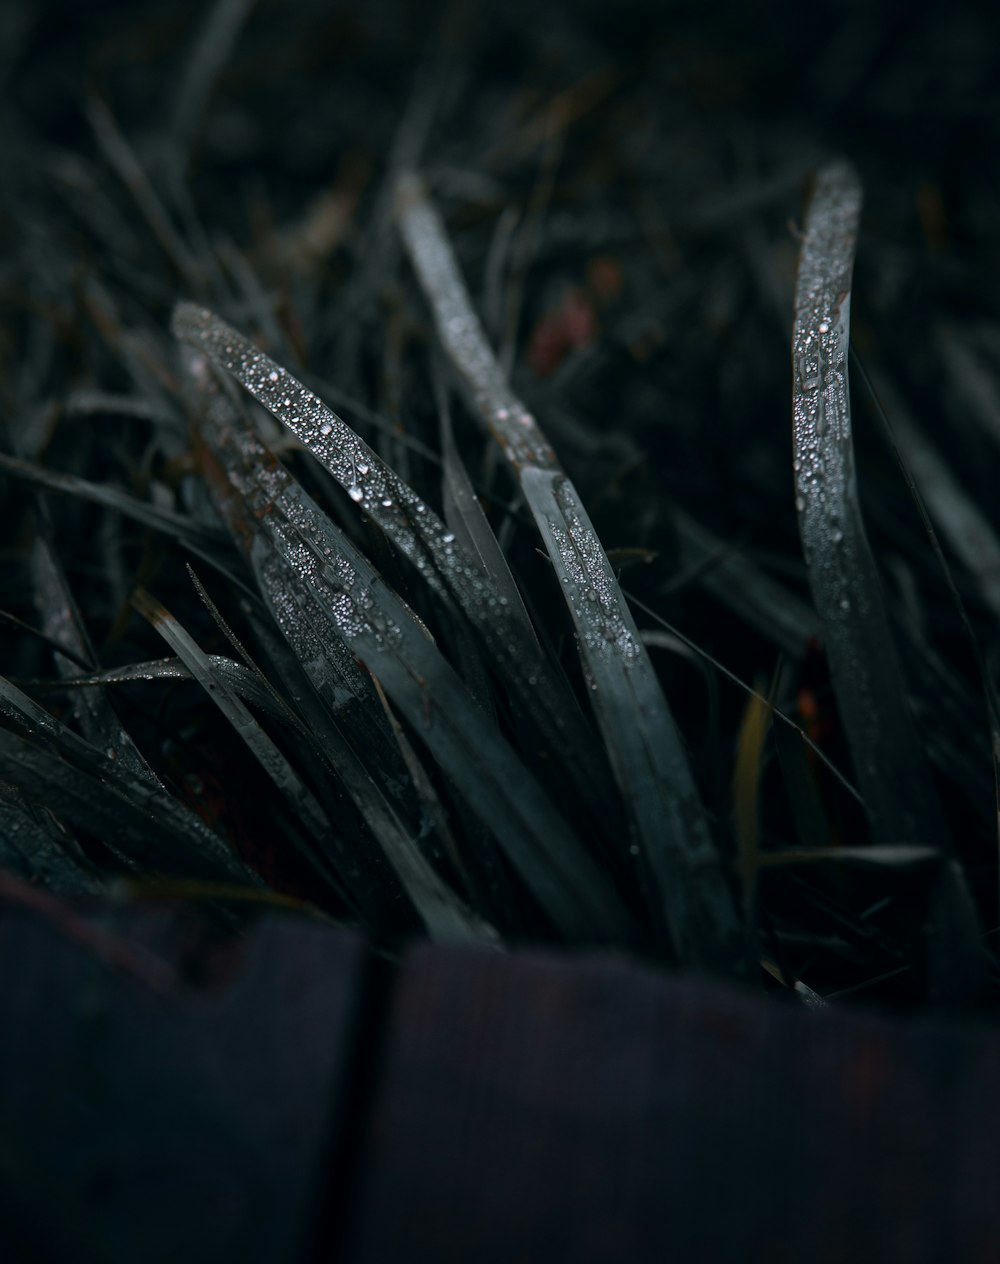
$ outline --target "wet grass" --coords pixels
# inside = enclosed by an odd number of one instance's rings
[[[714,972],[815,1004],[848,996],[898,1005],[992,1003],[998,874],[995,785],[997,329],[995,191],[966,145],[992,146],[993,61],[971,13],[934,14],[936,87],[928,91],[922,24],[900,34],[845,10],[835,46],[858,54],[850,84],[831,49],[725,9],[711,35],[697,14],[637,4],[621,19],[583,2],[540,26],[525,6],[440,7],[432,23],[391,2],[384,13],[220,0],[209,9],[111,6],[46,25],[30,5],[9,5],[3,222],[16,242],[0,284],[5,392],[0,862],[22,882],[68,894],[120,888],[194,892],[231,922],[274,898],[360,929],[390,953],[411,937],[618,948],[673,967]]]

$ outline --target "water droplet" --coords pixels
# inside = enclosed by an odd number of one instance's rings
[[[446,532],[442,537],[442,542],[446,544],[452,543],[455,539],[455,535],[451,532]]]
[[[802,495],[797,495],[795,499],[795,507],[798,512],[803,512],[806,504],[805,499]]]
[[[367,463],[359,462],[357,465],[357,470],[360,475],[363,476],[368,474],[370,467]]]
[[[332,423],[328,421],[324,421],[320,426],[320,435],[327,436],[333,431]]]
[[[282,401],[282,405],[286,407],[290,406],[292,400],[288,397],[285,397]]]
[[[363,490],[358,485],[353,485],[348,490],[348,494],[351,499],[356,502],[360,502],[364,496]]]
[[[279,375],[277,371],[273,370],[268,375],[270,381],[274,382],[278,381]]]
[[[383,508],[391,508],[393,503],[392,499],[388,497],[384,497],[380,502]]]
[[[823,321],[819,323],[818,328],[819,333],[824,334],[828,333],[830,327],[828,322]]]

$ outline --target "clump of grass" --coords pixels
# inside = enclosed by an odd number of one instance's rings
[[[992,326],[929,330],[925,360],[902,359],[896,338],[907,308],[890,283],[900,260],[874,230],[858,288],[865,306],[865,358],[916,481],[899,476],[852,418],[848,365],[854,247],[866,240],[858,172],[821,157],[798,246],[783,226],[818,155],[812,134],[765,143],[753,169],[736,176],[701,110],[678,98],[670,170],[635,137],[662,138],[660,116],[634,84],[631,61],[596,74],[586,51],[612,38],[595,7],[562,28],[565,82],[545,93],[518,27],[493,14],[496,38],[518,55],[494,62],[459,21],[439,27],[415,75],[407,41],[356,16],[359,54],[297,120],[282,116],[272,48],[300,58],[311,34],[337,58],[318,6],[293,29],[264,5],[218,0],[195,36],[179,25],[158,123],[145,138],[104,89],[80,91],[91,139],[45,140],[17,192],[34,211],[10,285],[24,326],[5,343],[12,402],[0,467],[8,488],[0,797],[0,862],[23,880],[63,892],[194,891],[229,923],[276,899],[355,927],[391,952],[415,934],[508,947],[529,943],[616,947],[665,964],[778,987],[810,1003],[867,989],[896,1002],[978,1002],[989,993],[984,927],[996,921],[994,756],[995,528],[975,474],[980,432],[995,437]],[[959,384],[974,417],[942,461],[906,405],[920,398],[921,376]],[[927,241],[943,251],[940,218],[922,193]],[[321,178],[316,152],[358,129]],[[239,85],[255,80],[261,112],[248,122]],[[6,144],[28,153],[27,114]],[[959,569],[924,531],[933,518]],[[891,191],[875,182],[876,205],[891,219]],[[966,668],[969,632],[978,648],[978,675]],[[384,111],[371,82],[395,83]]]

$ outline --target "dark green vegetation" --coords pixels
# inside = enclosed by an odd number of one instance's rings
[[[996,83],[987,28],[959,9],[910,11],[904,28],[865,5],[838,7],[825,43],[800,41],[784,14],[713,22],[684,5],[567,6],[540,22],[534,7],[284,4],[225,0],[212,6],[5,6],[3,232],[14,245],[3,270],[4,524],[0,862],[23,882],[71,894],[112,887],[194,899],[232,922],[277,899],[359,927],[389,951],[407,937],[618,946],[651,958],[820,997],[853,991],[894,1004],[990,1004],[997,908],[996,659],[1000,580],[993,494],[1000,429],[997,184],[976,156],[996,152]]]

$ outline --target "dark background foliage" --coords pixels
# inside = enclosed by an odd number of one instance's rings
[[[430,341],[391,220],[388,176],[406,162],[425,170],[489,329],[579,487],[628,590],[746,681],[768,684],[785,650],[777,697],[837,760],[845,760],[820,649],[783,645],[765,617],[741,614],[739,584],[727,595],[703,581],[733,547],[781,585],[789,600],[809,601],[795,522],[791,473],[789,339],[798,227],[811,169],[831,153],[850,157],[864,179],[865,201],[854,292],[853,335],[861,360],[889,380],[973,500],[993,521],[997,459],[989,394],[956,370],[948,340],[958,338],[987,372],[998,345],[1000,78],[990,6],[845,3],[814,6],[656,3],[339,4],[258,0],[199,103],[189,55],[209,13],[201,3],[5,3],[0,9],[2,119],[0,388],[10,430],[31,458],[94,478],[122,479],[139,495],[161,484],[190,499],[181,455],[167,453],[133,420],[66,413],[72,392],[132,390],[114,346],[135,330],[139,359],[161,352],[175,299],[191,295],[192,280],[109,167],[93,127],[94,112],[109,107],[195,254],[204,242],[249,260],[265,288],[286,350],[301,367],[436,451],[436,425],[426,365]],[[965,633],[868,398],[858,397],[855,421],[861,494],[938,777],[987,929],[996,925],[994,807],[982,686]],[[61,501],[55,528],[64,563],[106,665],[159,652],[123,601],[137,579],[177,606],[192,603],[180,555],[148,540],[104,536],[100,512]],[[713,813],[728,820],[733,749],[746,696],[681,654],[653,651]],[[175,751],[177,778],[191,777],[252,852],[252,805],[234,806],[227,788],[248,782],[243,760],[185,693],[158,719],[199,746],[199,760]],[[8,485],[1,605],[31,621],[22,565],[24,492]],[[880,971],[877,951],[808,949],[815,987],[847,988]],[[563,633],[530,532],[510,530],[506,540],[554,643]],[[771,909],[777,926],[811,900],[817,937],[834,935],[836,892],[774,882]],[[459,437],[498,526],[509,491],[463,421]],[[764,780],[765,838],[787,842],[791,825],[773,763]],[[956,577],[991,669],[996,645],[993,617],[960,568]],[[6,674],[26,676],[46,670],[40,646],[5,631]],[[835,788],[827,788],[836,842],[864,839],[860,816]],[[678,508],[712,532],[717,544],[698,551],[677,524]],[[879,931],[907,943],[919,931],[891,909]],[[436,466],[411,449],[411,482],[432,488]],[[876,879],[848,902],[855,910],[888,898]],[[297,891],[308,879],[283,860],[279,881]]]

